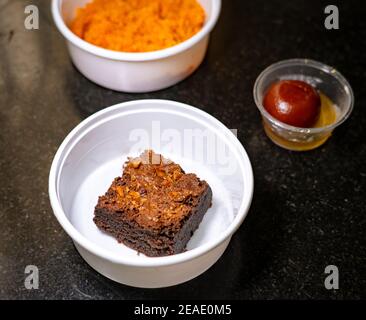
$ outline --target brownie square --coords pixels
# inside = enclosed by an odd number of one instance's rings
[[[190,173],[186,174],[179,165],[149,150],[145,152],[137,158],[129,158],[125,164],[122,176],[115,179],[105,195],[99,197],[94,214],[94,222],[102,230],[112,235],[120,242],[148,256],[165,256],[183,252],[189,240],[201,222],[212,201],[212,190],[205,180],[201,180],[194,174]]]

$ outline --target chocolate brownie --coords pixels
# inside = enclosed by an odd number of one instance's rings
[[[137,158],[129,158],[125,164],[122,176],[115,179],[105,195],[100,197],[95,208],[94,222],[102,230],[112,235],[120,242],[148,256],[165,256],[183,252],[188,242],[202,220],[212,201],[212,191],[206,181],[201,180],[194,174],[190,173],[186,174],[179,165],[149,150],[145,152]]]

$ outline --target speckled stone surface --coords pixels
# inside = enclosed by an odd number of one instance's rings
[[[63,38],[53,25],[48,1],[31,1],[40,8],[40,31],[26,31],[23,26],[25,0],[0,0],[0,298],[25,299],[146,299],[157,298],[308,299],[337,299],[366,298],[365,242],[366,220],[366,19],[366,11],[363,1],[339,1],[340,31],[327,31],[324,27],[324,1],[224,0],[222,15],[212,36],[208,54],[202,66],[187,80],[169,89],[150,94],[123,94],[104,89],[88,81],[71,64]],[[148,290],[132,288],[112,282],[92,270],[82,259],[54,217],[48,200],[48,173],[53,156],[66,134],[85,117],[109,105],[140,98],[160,98],[178,100],[201,108],[219,119],[230,128],[238,128],[240,138],[252,161],[255,177],[255,189],[253,203],[245,223],[235,235],[223,257],[208,271],[190,282],[171,288]],[[283,150],[272,144],[263,133],[259,114],[253,102],[252,89],[257,75],[268,65],[280,59],[306,56],[334,66],[348,78],[355,92],[356,104],[351,118],[335,132],[332,138],[321,148],[307,153],[296,153]],[[40,273],[40,288],[30,291],[24,288],[24,267],[30,264],[38,266]],[[340,273],[340,289],[328,291],[324,287],[324,268],[331,264],[337,265]]]

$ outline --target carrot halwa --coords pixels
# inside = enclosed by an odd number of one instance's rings
[[[173,46],[188,39],[198,32],[203,26],[205,19],[205,14],[204,10],[196,0],[94,0],[84,7],[77,10],[76,16],[70,27],[75,34],[86,41],[100,47],[117,51],[132,52],[145,52],[158,50]]]

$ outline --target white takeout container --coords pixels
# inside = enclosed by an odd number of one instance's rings
[[[115,105],[98,112],[81,122],[65,139],[57,151],[52,164],[49,177],[49,191],[50,201],[55,215],[62,227],[73,240],[78,251],[90,266],[108,278],[130,286],[154,288],[175,285],[189,280],[204,272],[218,260],[228,245],[231,237],[243,221],[250,207],[253,190],[253,175],[250,161],[242,145],[232,132],[216,119],[208,114],[194,107],[173,101],[161,100],[138,100]],[[163,257],[147,257],[117,242],[115,238],[99,230],[93,222],[94,210],[99,195],[104,194],[115,177],[122,175],[122,166],[129,156],[135,156],[148,147],[181,165],[186,172],[192,172],[208,182],[213,192],[212,206],[207,212],[199,227],[187,245],[187,251],[175,255]]]
[[[201,63],[206,53],[210,33],[218,19],[221,8],[221,0],[198,0],[206,12],[206,22],[202,29],[191,38],[175,46],[161,50],[143,53],[132,53],[113,51],[96,46],[85,41],[74,34],[68,27],[75,15],[76,9],[85,5],[89,0],[52,0],[52,13],[56,26],[65,38],[72,61],[82,74],[92,81],[106,88],[126,92],[148,92],[162,89],[174,85],[187,77],[195,71]]]

